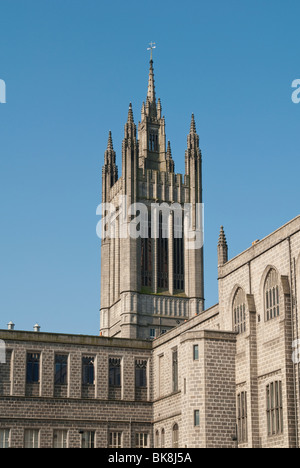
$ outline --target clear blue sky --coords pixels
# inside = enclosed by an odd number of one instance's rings
[[[98,334],[100,297],[100,241],[96,235],[96,208],[101,200],[101,173],[108,132],[112,132],[120,170],[121,146],[129,102],[132,100],[135,122],[139,121],[142,102],[146,95],[149,60],[147,42],[156,41],[154,64],[157,96],[161,98],[166,122],[167,137],[171,142],[176,172],[184,172],[184,156],[191,115],[194,111],[203,157],[205,216],[205,283],[207,308],[217,302],[217,260],[216,249],[220,226],[224,225],[231,257],[248,248],[254,240],[262,238],[299,214],[300,105],[291,103],[291,82],[300,77],[300,0],[208,0],[164,1],[36,0],[0,0],[0,76],[7,84],[7,104],[0,104],[0,199],[1,221],[0,266],[0,329],[13,319],[17,329],[31,330],[37,321],[44,331],[87,334]]]

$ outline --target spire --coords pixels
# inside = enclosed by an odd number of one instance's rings
[[[223,226],[221,226],[218,244],[218,266],[221,266],[228,262],[228,246]]]
[[[152,57],[150,61],[150,66],[148,84],[147,98],[147,102],[149,109],[150,117],[156,117],[156,99],[155,92],[154,75],[153,62]]]
[[[147,97],[151,103],[155,102],[155,91],[154,76],[153,61],[151,58],[150,63],[149,77],[148,84],[148,90]]]

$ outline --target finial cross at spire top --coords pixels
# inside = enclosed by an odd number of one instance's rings
[[[146,49],[151,51],[150,59],[152,62],[153,50],[154,49],[156,48],[156,43],[155,43],[151,41],[151,42],[149,43],[150,47]]]

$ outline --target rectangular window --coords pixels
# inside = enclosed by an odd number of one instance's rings
[[[136,436],[136,448],[147,448],[148,446],[148,434],[146,433],[137,433]]]
[[[95,446],[95,432],[93,431],[83,431],[81,435],[81,448],[94,448]]]
[[[159,367],[158,374],[158,396],[160,397],[163,395],[164,391],[164,355],[160,355],[158,359],[158,369]]]
[[[178,391],[178,354],[177,350],[174,350],[172,354],[172,391],[174,392]]]
[[[245,392],[241,392],[237,397],[237,418],[238,442],[241,443],[245,443],[248,441],[247,426],[247,393]]]
[[[143,388],[147,387],[147,361],[145,360],[136,360],[135,363],[135,386],[139,388]]]
[[[193,359],[194,361],[199,360],[199,347],[198,345],[194,345],[193,348]]]
[[[150,339],[155,339],[156,335],[156,330],[153,328],[151,328],[150,331]]]
[[[39,382],[40,368],[40,354],[38,353],[28,353],[27,356],[27,370],[26,375],[27,383],[35,383]]]
[[[94,370],[95,358],[93,357],[83,357],[82,360],[82,381],[83,385],[93,385],[95,381],[95,374]]]
[[[110,358],[109,361],[109,386],[117,387],[121,386],[121,359],[119,358]]]
[[[283,417],[282,394],[282,381],[275,381],[266,386],[266,397],[267,419],[268,435],[271,436],[281,434],[283,433]]]
[[[200,411],[198,410],[194,410],[194,426],[196,427],[200,426]]]
[[[53,448],[67,448],[68,446],[67,439],[68,441],[68,431],[66,430],[54,430],[53,437]]]
[[[10,448],[10,430],[8,429],[1,429],[0,432],[0,448]]]
[[[55,358],[55,376],[54,381],[55,385],[62,385],[67,384],[67,380],[68,360],[68,355],[56,355]]]
[[[109,448],[122,448],[122,432],[110,432],[109,437]]]
[[[39,448],[39,430],[35,430],[27,429],[29,430],[25,430],[24,437],[25,435],[24,447],[27,448]]]

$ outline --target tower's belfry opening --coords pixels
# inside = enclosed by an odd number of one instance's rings
[[[185,157],[186,175],[175,174],[170,141],[166,142],[165,120],[160,99],[156,100],[153,57],[151,53],[146,101],[142,103],[141,118],[137,132],[131,103],[129,107],[122,146],[122,174],[119,179],[111,132],[110,131],[102,174],[102,202],[111,204],[115,209],[113,225],[114,236],[102,238],[101,255],[101,331],[103,335],[147,339],[156,337],[185,320],[204,311],[203,246],[201,242],[190,248],[191,235],[197,228],[199,207],[202,202],[202,159],[194,116],[192,115]],[[139,204],[136,211],[128,211],[133,204]],[[136,235],[131,235],[133,226]],[[186,216],[187,207],[190,214]]]

